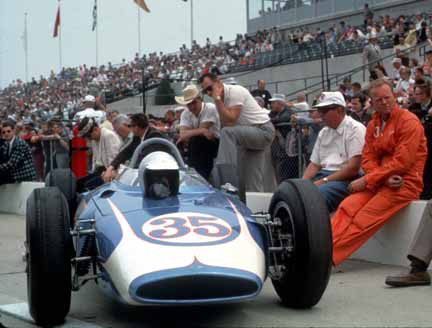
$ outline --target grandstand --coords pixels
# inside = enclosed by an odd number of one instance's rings
[[[421,0],[414,1],[382,0],[367,1],[375,15],[373,23],[369,28],[364,25],[363,0],[321,0],[317,1],[269,0],[247,0],[247,35],[240,35],[232,42],[222,41],[200,45],[195,42],[191,49],[182,46],[177,53],[171,54],[151,53],[141,58],[135,57],[132,61],[119,64],[88,68],[84,65],[78,68],[66,68],[61,72],[25,85],[22,81],[17,81],[0,92],[0,110],[22,108],[25,104],[32,109],[45,109],[50,105],[61,111],[65,108],[78,106],[84,94],[89,92],[102,94],[113,109],[131,108],[136,111],[142,108],[142,100],[136,96],[142,92],[142,75],[147,77],[146,89],[156,87],[162,78],[180,81],[172,85],[177,93],[185,84],[197,79],[201,74],[210,71],[227,76],[235,76],[240,83],[247,86],[254,86],[258,78],[265,79],[271,92],[290,94],[301,89],[307,89],[323,80],[321,64],[324,58],[328,67],[329,76],[334,77],[336,85],[341,75],[362,64],[361,52],[366,44],[367,35],[371,32],[371,28],[377,29],[383,56],[391,55],[395,41],[395,32],[400,14],[404,13],[406,21],[416,23],[416,15],[421,7],[422,18],[429,23],[432,9],[432,2]],[[357,72],[353,79],[364,82],[367,78],[367,73]],[[152,103],[153,97],[151,92],[146,99],[149,110],[152,111]],[[47,94],[56,95],[47,101]],[[67,97],[59,97],[58,93],[64,93]],[[50,88],[48,92],[44,88],[47,84]]]

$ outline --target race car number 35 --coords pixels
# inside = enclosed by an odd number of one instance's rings
[[[156,217],[149,220],[142,226],[142,233],[148,238],[154,241],[159,241],[159,243],[193,245],[227,241],[233,239],[233,229],[228,222],[220,218],[209,215],[197,213],[174,213]]]

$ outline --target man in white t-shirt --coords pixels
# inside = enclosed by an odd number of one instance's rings
[[[307,122],[311,121],[310,117],[309,116],[310,107],[308,103],[306,101],[306,96],[304,92],[299,92],[296,97],[296,101],[295,103],[291,103],[291,102],[287,103],[288,108],[292,109],[294,112],[293,114],[295,115],[297,119],[302,119],[306,121]]]
[[[198,89],[196,85],[189,85],[183,91],[183,95],[175,98],[177,103],[188,108],[182,112],[180,119],[180,135],[176,144],[187,142],[189,151],[189,165],[197,170],[196,171],[206,179],[208,179],[213,168],[213,162],[217,155],[219,145],[220,127],[220,122],[218,113],[214,104],[203,102]]]
[[[361,164],[361,157],[363,146],[365,141],[366,127],[361,123],[356,121],[345,113],[346,103],[341,92],[323,92],[319,100],[318,104],[314,106],[317,110],[326,126],[320,131],[315,143],[309,164],[303,176],[304,179],[312,179],[323,195],[326,201],[329,212],[335,211],[340,202],[349,195],[348,186],[351,181],[358,177]]]
[[[204,74],[199,81],[204,93],[213,98],[223,127],[221,131],[220,143],[216,165],[233,164],[237,166],[239,192],[241,200],[245,200],[245,191],[263,192],[263,184],[265,151],[271,144],[275,135],[275,131],[270,119],[267,111],[261,107],[247,89],[239,85],[229,85],[223,84],[214,74]]]

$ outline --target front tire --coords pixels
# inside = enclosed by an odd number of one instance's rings
[[[282,233],[292,235],[293,250],[290,256],[283,256],[283,263],[284,268],[281,279],[272,279],[275,290],[285,305],[296,308],[310,308],[319,302],[328,284],[332,263],[332,241],[330,220],[324,199],[317,188],[309,180],[299,179],[285,180],[273,195],[269,209],[272,219],[279,218],[282,223]]]
[[[69,212],[71,220],[72,220],[75,214],[77,207],[77,181],[75,176],[70,169],[54,169],[48,173],[45,182],[46,187],[58,187],[59,189],[65,197],[68,204]]]
[[[33,190],[27,201],[26,232],[28,249],[27,260],[27,286],[29,309],[33,318],[38,325],[49,326],[61,324],[70,310],[71,294],[71,265],[70,251],[72,243],[70,232],[68,205],[61,191],[56,187],[47,187]]]

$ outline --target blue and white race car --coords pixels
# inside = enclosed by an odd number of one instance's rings
[[[307,180],[287,180],[280,185],[272,198],[268,213],[253,213],[239,199],[234,188],[228,184],[216,190],[193,170],[185,165],[175,145],[163,139],[154,138],[144,142],[137,149],[129,167],[124,167],[116,179],[93,190],[77,193],[75,180],[70,170],[55,170],[48,176],[45,188],[34,190],[27,202],[27,261],[28,297],[30,312],[36,323],[42,326],[60,324],[69,312],[72,291],[78,291],[87,281],[94,280],[107,295],[121,302],[135,306],[150,304],[156,305],[203,304],[234,302],[255,297],[259,294],[267,277],[271,279],[277,293],[285,305],[298,308],[312,307],[319,301],[327,286],[331,269],[332,247],[330,222],[326,207],[317,188]]]

